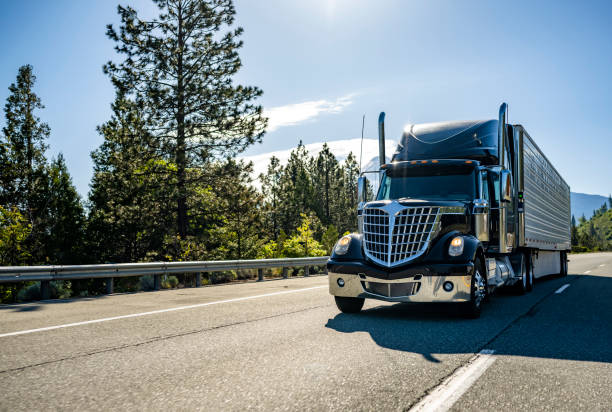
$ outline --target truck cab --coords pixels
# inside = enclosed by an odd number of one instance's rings
[[[557,254],[558,268],[545,250],[525,238],[525,223],[542,222],[542,216],[536,208],[542,200],[534,192],[531,213],[526,220],[524,197],[526,164],[530,173],[543,158],[525,161],[525,135],[533,143],[521,126],[511,126],[506,123],[507,108],[503,104],[498,120],[438,123],[412,126],[406,129],[390,163],[381,165],[374,178],[359,177],[358,232],[341,238],[335,247],[328,263],[329,288],[342,312],[359,312],[366,298],[397,302],[449,302],[461,304],[469,316],[479,316],[484,298],[497,287],[514,285],[522,293],[528,292],[533,285],[534,259],[543,254],[548,265],[543,271],[563,271],[564,255],[569,247],[569,187],[559,178],[553,191],[560,193],[561,205],[553,210],[556,215],[545,219],[558,218],[540,227],[527,227],[527,233],[546,234],[546,242]],[[384,160],[384,113],[379,124],[380,148],[379,158]]]

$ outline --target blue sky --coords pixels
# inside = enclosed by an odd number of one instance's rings
[[[494,118],[501,101],[509,102],[511,123],[522,123],[575,191],[606,195],[612,191],[612,130],[609,126],[612,109],[612,2],[522,1],[505,2],[489,1],[310,0],[306,1],[270,0],[240,0],[236,2],[238,24],[245,28],[242,56],[244,67],[235,80],[264,89],[261,102],[271,118],[271,127],[263,142],[248,149],[247,155],[294,147],[301,138],[305,143],[360,137],[361,115],[366,114],[366,137],[375,137],[378,111],[387,112],[387,137],[398,138],[405,124],[446,120]],[[0,100],[4,102],[20,65],[31,63],[39,80],[36,89],[47,108],[38,115],[51,126],[50,156],[62,151],[79,192],[85,197],[93,169],[89,154],[102,142],[95,128],[109,118],[114,91],[101,66],[114,57],[113,44],[105,37],[105,24],[117,22],[115,0],[34,0],[3,2],[0,17]],[[150,0],[126,1],[148,16],[155,10]]]

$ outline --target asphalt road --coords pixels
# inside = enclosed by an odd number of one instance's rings
[[[532,293],[520,297],[504,291],[491,298],[479,320],[464,319],[450,306],[418,306],[367,301],[364,312],[353,316],[339,313],[327,291],[326,276],[231,285],[18,305],[0,306],[0,410],[211,410],[407,410],[436,393],[442,382],[467,367],[482,349],[493,351],[487,367],[451,406],[455,410],[612,410],[612,253],[571,256],[569,277],[538,280]],[[566,284],[570,284],[561,293],[554,293]]]

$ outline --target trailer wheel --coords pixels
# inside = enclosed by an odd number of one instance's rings
[[[338,308],[341,312],[346,313],[358,313],[362,308],[364,304],[365,299],[363,298],[345,297],[335,296],[335,301]]]
[[[568,272],[567,252],[560,252],[560,261],[561,259],[560,266],[560,272],[558,276],[563,277],[567,276]]]
[[[487,294],[487,289],[486,278],[483,270],[484,266],[480,258],[476,258],[474,262],[474,274],[472,275],[471,286],[470,301],[465,303],[465,313],[468,318],[480,318],[482,304]]]

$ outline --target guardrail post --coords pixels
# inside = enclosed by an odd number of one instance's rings
[[[308,277],[310,273],[310,268],[309,266],[305,266],[304,269],[304,277]]]
[[[196,278],[196,288],[201,287],[202,283],[202,273],[198,272],[195,274]]]
[[[40,285],[40,289],[41,299],[44,300],[50,299],[50,281],[46,280],[42,280]]]
[[[283,279],[287,279],[288,277],[288,269],[287,267],[283,267],[282,270],[282,275]]]
[[[157,274],[155,275],[154,276],[154,290],[160,290],[161,286],[161,275]]]
[[[258,274],[258,279],[257,281],[259,282],[264,280],[263,271],[262,267],[257,270]]]
[[[107,278],[105,284],[106,282],[106,294],[112,294],[114,291],[114,278],[110,277],[112,278]]]

